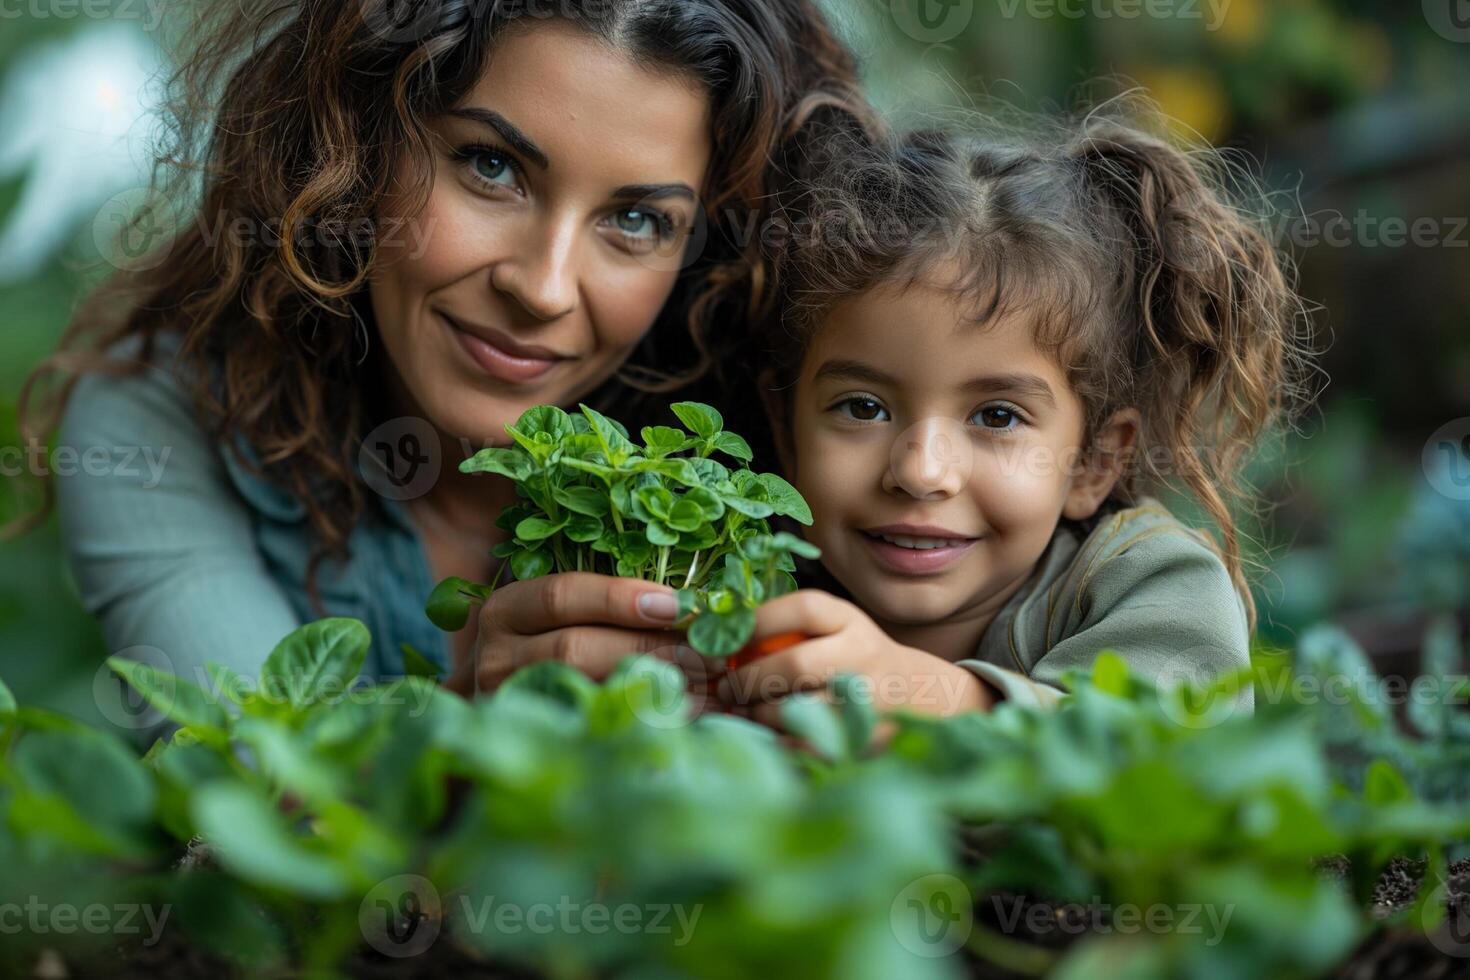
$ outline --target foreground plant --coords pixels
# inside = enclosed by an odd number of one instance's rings
[[[766,728],[723,714],[692,718],[678,668],[652,657],[630,657],[602,684],[561,663],[539,662],[472,703],[418,675],[369,686],[358,678],[371,637],[358,621],[339,619],[310,624],[283,640],[254,680],[214,667],[200,684],[115,657],[110,665],[180,729],[139,758],[115,736],[0,695],[0,905],[152,904],[194,945],[244,961],[249,975],[384,974],[384,942],[406,975],[434,975],[447,946],[544,976],[958,978],[967,966],[1065,978],[1320,977],[1381,928],[1417,935],[1430,954],[1444,929],[1445,848],[1470,837],[1470,814],[1461,798],[1427,801],[1415,778],[1463,758],[1467,737],[1458,682],[1420,722],[1437,726],[1404,768],[1384,758],[1386,712],[1369,698],[1282,696],[1280,691],[1372,689],[1359,653],[1331,629],[1305,635],[1294,663],[1256,675],[1256,713],[1235,712],[1230,681],[1202,692],[1156,690],[1105,652],[1052,711],[1013,705],[946,719],[901,715],[887,748],[874,752],[872,693],[859,677],[836,678],[825,697],[798,694],[784,705],[782,724],[801,739],[793,750]],[[1371,905],[1379,870],[1394,856],[1429,859],[1418,901],[1385,922]],[[21,933],[0,944],[0,974],[33,975],[36,950],[87,937]],[[1078,931],[1058,917],[1026,914],[1020,896],[1114,910]],[[561,918],[560,909],[595,910],[605,927],[619,909],[642,929],[587,928],[594,920]],[[202,837],[209,860],[203,868],[170,869],[181,845]],[[1459,672],[1457,641],[1438,635],[1429,659]],[[1347,859],[1345,883],[1317,871],[1330,855]],[[530,909],[555,912],[533,929]],[[365,941],[381,955],[354,961]],[[93,950],[114,970],[118,953]]]
[[[691,646],[709,657],[726,658],[743,648],[754,630],[756,608],[763,602],[796,589],[794,555],[817,558],[819,550],[791,533],[773,533],[767,519],[782,515],[809,526],[813,515],[798,491],[777,475],[751,471],[752,451],[744,438],[725,430],[723,418],[715,408],[696,402],[678,402],[670,408],[685,427],[657,426],[642,428],[641,443],[632,442],[626,427],[583,404],[575,416],[551,405],[532,408],[506,429],[515,444],[483,450],[461,464],[461,472],[498,474],[514,481],[520,502],[504,510],[496,524],[513,536],[493,551],[520,581],[556,572],[587,571],[643,579],[677,587]],[[441,581],[428,600],[427,615],[443,630],[463,629],[472,606],[485,600],[497,585],[500,574],[489,586],[454,577]],[[717,453],[734,461],[734,468],[714,458]]]

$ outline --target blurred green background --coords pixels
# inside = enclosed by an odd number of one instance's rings
[[[1270,568],[1256,583],[1262,646],[1287,646],[1305,625],[1328,618],[1340,621],[1389,669],[1417,644],[1428,610],[1470,610],[1470,189],[1470,2],[1443,0],[1392,4],[1350,0],[827,0],[832,15],[860,58],[875,99],[893,112],[990,96],[1038,107],[1069,104],[1078,86],[1100,76],[1142,85],[1185,130],[1254,156],[1282,210],[1272,229],[1301,266],[1301,293],[1318,307],[1315,326],[1327,382],[1318,412],[1263,452],[1251,472],[1272,506],[1267,520],[1251,526],[1252,556]],[[8,447],[0,519],[7,521],[38,502],[16,473],[15,401],[24,376],[54,345],[77,299],[105,270],[95,241],[108,231],[108,200],[146,184],[150,112],[172,34],[197,3],[25,1],[0,8],[0,399],[0,445]],[[54,515],[42,529],[0,544],[0,649],[5,677],[21,699],[97,720],[92,681],[105,652],[99,633],[81,610],[62,558]]]

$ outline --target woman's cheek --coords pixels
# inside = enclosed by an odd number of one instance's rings
[[[609,272],[588,281],[585,289],[591,321],[597,333],[596,341],[601,352],[628,352],[638,344],[653,325],[672,292],[675,280],[675,274],[649,269],[635,264],[632,269]]]

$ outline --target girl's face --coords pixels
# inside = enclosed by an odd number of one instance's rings
[[[980,327],[965,321],[966,307],[955,294],[923,283],[905,290],[885,286],[842,302],[822,321],[806,354],[793,396],[790,426],[795,484],[811,504],[815,523],[806,536],[823,550],[823,563],[881,625],[919,626],[991,615],[1023,584],[1046,547],[1061,516],[1082,520],[1094,512],[1115,482],[1073,473],[1083,433],[1083,410],[1060,367],[1034,346],[1028,321],[1019,314]]]
[[[675,284],[681,264],[678,229],[692,227],[711,154],[709,98],[694,82],[678,75],[650,70],[570,25],[552,21],[502,37],[477,85],[454,110],[429,122],[435,142],[433,187],[423,210],[405,214],[406,201],[395,198],[379,217],[385,233],[395,229],[401,248],[386,249],[369,285],[373,310],[392,370],[388,380],[399,397],[443,432],[484,444],[505,442],[504,426],[537,403],[571,405],[616,372],[651,326]]]

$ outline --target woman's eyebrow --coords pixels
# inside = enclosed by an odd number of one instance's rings
[[[697,202],[697,195],[689,185],[681,182],[670,183],[625,185],[614,191],[612,197],[618,200],[631,200],[654,199],[670,197],[681,197]]]
[[[472,106],[448,109],[446,114],[451,116],[481,123],[492,128],[517,152],[544,170],[549,169],[549,160],[545,152],[530,138],[501,114],[486,108]]]

